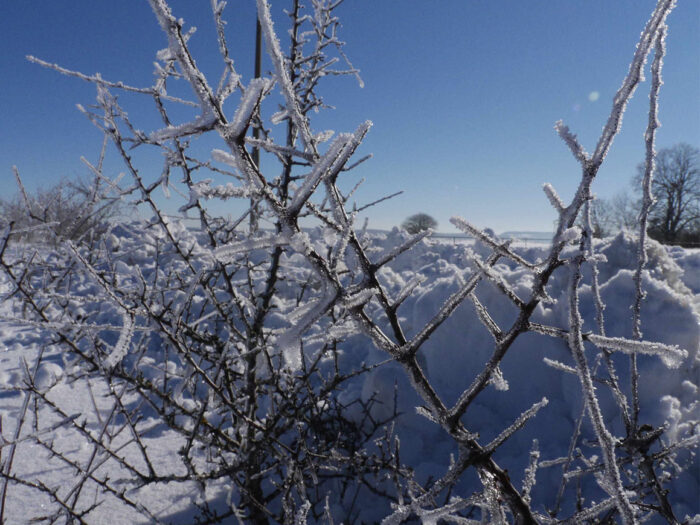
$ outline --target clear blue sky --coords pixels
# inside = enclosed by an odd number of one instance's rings
[[[563,197],[570,197],[579,178],[579,167],[552,128],[562,118],[588,149],[592,149],[633,54],[637,39],[656,2],[648,0],[487,1],[477,0],[348,0],[339,8],[347,54],[360,71],[366,86],[361,90],[351,78],[329,79],[324,90],[326,101],[338,108],[311,122],[316,130],[350,131],[367,118],[375,123],[359,154],[374,153],[374,158],[360,167],[348,184],[364,176],[367,180],[356,199],[360,205],[402,188],[405,194],[369,211],[371,227],[387,228],[400,223],[408,214],[424,211],[438,219],[441,231],[454,231],[447,219],[454,214],[495,230],[550,230],[555,217],[540,187],[550,181]],[[96,95],[93,86],[26,62],[27,53],[66,67],[141,86],[151,85],[154,53],[166,42],[146,1],[54,0],[47,2],[3,1],[3,30],[0,36],[0,189],[15,192],[11,166],[16,163],[30,188],[87,172],[78,158],[95,159],[102,139],[98,132],[75,108],[75,103],[90,104]],[[670,17],[661,101],[658,148],[682,142],[700,145],[700,1],[682,0]],[[637,164],[643,157],[649,82],[639,87],[618,137],[593,189],[604,197],[629,188]],[[174,13],[199,28],[191,43],[196,60],[216,80],[220,72],[209,5],[207,0],[178,0],[171,3]],[[253,0],[231,0],[226,10],[232,52],[238,71],[250,79],[255,10]],[[147,130],[152,117],[140,119],[139,111],[151,111],[150,106],[123,98],[131,116]],[[272,5],[277,17],[289,2],[273,0]],[[122,170],[115,162],[110,176]],[[160,172],[159,163],[145,167]]]

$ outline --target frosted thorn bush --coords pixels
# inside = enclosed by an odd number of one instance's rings
[[[582,168],[574,198],[565,203],[549,183],[542,189],[559,217],[552,245],[534,255],[456,216],[451,223],[475,239],[472,249],[453,249],[449,262],[429,231],[410,236],[397,230],[381,237],[357,224],[359,212],[401,192],[358,206],[350,178],[372,123],[362,118],[350,133],[315,129],[311,116],[327,106],[321,95],[324,76],[358,76],[344,52],[333,0],[294,1],[283,19],[266,0],[255,1],[272,73],[247,80],[236,69],[226,30],[226,2],[211,0],[221,70],[214,80],[200,70],[189,42],[197,37],[163,0],[149,0],[168,47],[157,52],[153,86],[141,88],[77,72],[35,58],[31,61],[95,85],[97,105],[80,109],[103,135],[126,174],[112,180],[103,173],[103,154],[91,170],[107,196],[143,212],[148,219],[113,222],[99,239],[67,239],[46,220],[38,226],[50,236],[51,246],[9,242],[18,225],[3,222],[0,244],[1,291],[16,310],[1,320],[35,330],[56,353],[27,357],[27,382],[2,445],[2,502],[23,490],[44,499],[53,522],[94,522],[102,507],[116,508],[133,522],[344,523],[635,523],[659,519],[678,524],[668,486],[683,482],[697,436],[690,409],[674,397],[665,398],[673,426],[646,422],[643,375],[626,355],[684,372],[690,353],[675,344],[642,339],[641,313],[648,241],[641,230],[633,278],[635,331],[630,338],[606,334],[615,312],[603,302],[605,258],[593,238],[590,215],[591,186],[621,124],[623,111],[640,81],[648,54],[655,49],[645,184],[650,186],[666,17],[675,3],[661,0],[649,20],[593,154],[587,153],[572,131],[561,122],[555,128]],[[72,471],[71,483],[54,488],[21,467],[14,450],[27,454],[40,452],[52,468]],[[159,124],[144,132],[115,94],[122,90],[151,101]],[[167,515],[153,494],[191,502],[181,515]],[[164,165],[154,176],[138,165],[141,152],[158,154]],[[208,203],[222,200],[233,215],[227,219],[214,215]],[[156,196],[162,189],[182,215],[173,218]],[[193,100],[167,94],[183,84]],[[596,324],[593,331],[583,330],[587,307]],[[564,386],[552,396],[539,391],[559,381]],[[209,139],[205,154],[192,145]],[[81,443],[77,452],[65,442]]]

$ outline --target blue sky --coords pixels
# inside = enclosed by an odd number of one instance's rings
[[[646,0],[526,1],[434,0],[347,0],[337,11],[344,25],[341,36],[347,43],[345,50],[366,83],[362,90],[352,78],[328,79],[323,92],[328,103],[337,107],[311,122],[315,130],[351,131],[367,118],[375,124],[358,154],[374,153],[374,158],[357,169],[346,182],[351,187],[361,176],[367,180],[357,195],[358,206],[400,189],[406,193],[368,211],[371,227],[391,228],[413,212],[428,212],[439,221],[441,231],[454,231],[448,220],[454,214],[495,230],[550,230],[555,217],[540,187],[550,181],[564,198],[571,197],[579,177],[579,167],[552,128],[562,118],[591,150],[607,117],[613,96],[626,73],[638,37],[656,2]],[[93,86],[26,62],[27,53],[75,69],[140,86],[151,84],[154,53],[166,44],[146,1],[54,0],[50,2],[6,2],[3,7],[4,30],[0,36],[0,186],[5,193],[15,191],[11,166],[16,163],[30,189],[51,184],[60,178],[86,174],[80,155],[95,160],[102,141],[98,132],[74,107],[92,103],[95,93]],[[681,142],[700,143],[700,2],[683,0],[671,14],[660,109],[659,149]],[[630,188],[630,181],[643,155],[649,82],[641,84],[627,112],[622,129],[593,187],[602,198]],[[220,72],[208,0],[172,1],[173,12],[199,28],[191,42],[195,59],[216,80]],[[231,0],[226,10],[232,53],[239,73],[250,79],[255,10],[253,0]],[[122,100],[137,124],[151,106],[125,96]],[[273,0],[273,10],[278,16],[289,2]],[[145,159],[144,169],[161,170],[158,162]],[[122,169],[116,162],[107,166],[114,176]],[[142,127],[154,121],[144,116]]]

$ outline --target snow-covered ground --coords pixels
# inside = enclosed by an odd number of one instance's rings
[[[24,315],[13,298],[0,302],[0,407],[3,464],[18,481],[7,486],[5,511],[6,523],[40,522],[57,510],[48,493],[56,490],[64,499],[84,484],[80,507],[89,510],[83,518],[87,523],[193,522],[195,502],[224,501],[230,488],[223,482],[204,491],[196,482],[160,483],[145,489],[132,490],[119,455],[138,461],[140,449],[130,438],[127,428],[113,436],[116,458],[97,453],[88,437],[106,431],[102,423],[112,408],[107,386],[100,378],[70,382],[68,372],[75,363],[38,328],[18,321]],[[668,368],[655,356],[640,356],[640,422],[669,425],[664,439],[671,443],[696,432],[700,413],[699,393],[700,251],[651,244],[644,285],[647,295],[642,308],[644,339],[678,345],[690,354],[678,368]],[[487,442],[535,402],[546,396],[549,402],[534,419],[497,451],[494,459],[508,471],[516,486],[520,486],[534,438],[539,439],[540,461],[554,460],[565,455],[573,429],[581,415],[583,404],[578,378],[544,363],[544,358],[574,365],[565,340],[530,334],[519,339],[501,366],[505,383],[485,391],[466,415],[466,426]],[[390,415],[396,384],[401,413],[396,430],[401,442],[401,460],[413,466],[419,483],[444,473],[455,445],[439,428],[415,412],[419,400],[399,366],[389,362],[349,384],[342,393],[347,399],[376,397],[383,402],[374,406],[377,417]],[[488,253],[478,242],[459,243],[442,240],[426,240],[381,271],[381,278],[389,293],[398,293],[417,273],[427,277],[401,307],[409,337],[423,326],[469,272],[466,250]],[[472,303],[466,302],[431,337],[419,357],[435,390],[451,404],[490,357],[493,344],[490,334],[478,321]],[[637,248],[632,238],[622,233],[597,245],[607,259],[600,275],[608,336],[632,336],[633,274]],[[139,425],[146,430],[143,446],[156,458],[159,474],[185,474],[177,453],[184,439],[156,419],[145,418]],[[700,475],[697,459],[680,452],[675,468],[683,471],[668,486],[677,517],[699,514]],[[548,290],[554,302],[539,307],[532,320],[554,326],[567,327],[567,274],[555,272]],[[500,326],[508,326],[517,312],[494,287],[480,284],[477,295]],[[342,344],[343,359],[356,363],[382,362],[387,356],[369,345],[367,337],[356,335]],[[558,464],[539,468],[532,500],[554,504],[562,467]],[[56,407],[44,406],[39,410],[40,426],[36,426],[32,405],[25,406],[26,393],[21,390],[24,378],[31,374],[40,353],[42,358],[34,380]],[[124,478],[125,497],[132,507],[77,474],[67,461],[90,466],[92,478]],[[527,291],[531,274],[504,262],[497,267],[515,291]],[[611,396],[600,395],[608,428],[618,437],[625,432]],[[587,330],[595,326],[589,274],[585,276],[580,306]],[[404,239],[398,230],[374,237],[377,254]],[[515,243],[517,250],[530,261],[545,256],[547,246]],[[586,417],[579,446],[589,455],[595,450],[594,435]],[[615,357],[623,389],[628,392],[627,356]],[[369,507],[364,510],[364,519],[380,519],[391,510],[387,507]],[[573,509],[576,486],[572,481],[564,492],[564,509]],[[52,457],[41,443],[51,441],[65,458]],[[0,283],[0,295],[4,298],[14,289],[6,280]],[[456,490],[469,491],[473,480],[467,476]],[[69,417],[81,422],[83,430],[63,424]],[[13,448],[6,443],[16,442],[11,466],[8,459]]]

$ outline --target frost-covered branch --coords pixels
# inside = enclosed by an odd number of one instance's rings
[[[642,288],[642,272],[646,263],[646,244],[648,223],[650,210],[654,203],[652,192],[652,184],[655,165],[655,141],[656,131],[659,126],[658,116],[658,96],[662,83],[661,72],[665,50],[666,25],[662,22],[654,39],[655,47],[655,56],[651,68],[652,80],[649,98],[649,104],[648,123],[645,135],[645,146],[646,150],[644,174],[642,181],[642,205],[639,216],[639,236],[637,254],[637,264],[634,275],[635,291],[635,299],[632,307],[633,313],[633,334],[636,339],[641,339],[641,305],[644,295]],[[639,412],[638,387],[637,382],[636,359],[633,354],[633,417],[636,425]]]
[[[402,354],[409,355],[415,354],[422,345],[439,326],[448,319],[451,314],[474,289],[483,277],[487,268],[494,265],[500,257],[500,254],[492,254],[487,260],[482,268],[477,272],[473,273],[471,277],[466,281],[460,289],[456,292],[443,304],[441,308],[433,317],[401,350]]]
[[[664,27],[666,18],[675,5],[675,0],[659,0],[655,9],[642,33],[632,61],[630,65],[628,74],[614,97],[610,116],[604,128],[590,162],[594,166],[599,166],[604,159],[614,139],[621,127],[623,115],[627,104],[639,83],[643,78],[643,69],[648,55]]]
[[[576,135],[572,133],[568,127],[560,120],[555,125],[555,129],[559,135],[569,148],[576,159],[585,167],[590,160],[590,156],[580,144]],[[561,206],[556,206],[556,200],[552,200],[555,194],[551,194],[547,189],[551,189],[551,185],[545,185],[545,190],[552,203],[561,211]]]
[[[262,28],[267,50],[275,69],[277,80],[286,102],[286,108],[291,117],[300,136],[305,151],[315,155],[317,154],[314,140],[310,130],[307,118],[302,114],[298,98],[288,72],[278,39],[274,31],[270,8],[267,0],[257,0],[258,18]]]
[[[638,523],[626,492],[623,486],[616,457],[614,440],[605,425],[598,399],[596,395],[585,353],[581,329],[582,322],[579,311],[579,299],[578,289],[581,278],[580,266],[584,258],[580,256],[571,268],[569,299],[569,346],[577,365],[578,374],[585,397],[587,410],[597,436],[606,467],[606,474],[617,508],[620,513],[624,523],[629,524]]]
[[[510,426],[503,430],[500,434],[484,447],[484,452],[487,454],[491,454],[516,432],[521,428],[532,418],[536,415],[539,410],[548,404],[548,398],[542,398],[542,400],[534,405],[529,409],[521,414]]]
[[[90,76],[79,72],[67,69],[55,64],[44,61],[31,55],[27,55],[27,60],[47,68],[52,69],[68,76],[72,76],[88,82],[100,85],[106,87],[110,87],[136,93],[151,95],[155,95],[163,99],[189,106],[196,106],[196,103],[162,93],[157,91],[152,88],[138,88],[124,84],[123,82],[112,82],[104,80],[99,74]]]
[[[499,243],[491,238],[488,234],[483,232],[460,217],[454,217],[449,220],[455,226],[464,232],[473,236],[483,242],[495,252],[502,256],[510,259],[526,268],[535,270],[537,266],[530,263],[514,252],[508,249],[508,246]]]

